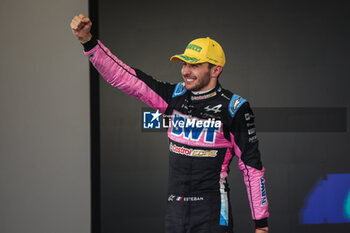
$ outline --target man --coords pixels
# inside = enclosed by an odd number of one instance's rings
[[[226,179],[228,175],[228,167],[234,154],[239,157],[239,168],[242,172],[247,189],[252,215],[256,228],[255,233],[267,233],[268,204],[265,190],[264,169],[261,162],[258,147],[258,141],[255,133],[254,116],[248,103],[245,99],[222,88],[218,82],[218,78],[221,73],[225,63],[225,57],[222,47],[215,41],[209,38],[200,38],[190,42],[184,53],[171,57],[171,61],[183,61],[181,72],[184,82],[175,85],[158,81],[139,70],[129,67],[116,57],[99,41],[91,35],[90,31],[92,23],[88,18],[81,14],[74,17],[71,23],[71,27],[74,34],[84,47],[84,53],[106,81],[130,95],[134,96],[165,115],[172,115],[168,131],[170,155],[168,199],[165,228],[167,233],[221,233],[232,232],[232,217],[229,199],[229,189]]]

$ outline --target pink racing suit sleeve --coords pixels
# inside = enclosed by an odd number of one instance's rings
[[[254,116],[248,102],[245,102],[239,109],[233,120],[233,125],[231,131],[231,140],[234,151],[238,158],[238,166],[243,176],[247,191],[252,217],[255,222],[257,228],[267,226],[267,218],[269,217],[268,206],[268,202],[266,194],[265,181],[264,175],[265,169],[262,164],[258,147],[258,141],[256,136],[254,120]]]
[[[126,93],[139,99],[151,107],[158,110],[162,113],[165,112],[168,105],[168,101],[170,98],[169,93],[172,93],[175,87],[174,85],[167,83],[158,81],[138,70],[130,67],[124,63],[111,53],[109,49],[104,46],[99,40],[95,40],[89,43],[95,43],[93,47],[90,44],[90,48],[87,52],[84,44],[85,49],[84,54],[89,57],[90,61],[104,79],[110,84]]]

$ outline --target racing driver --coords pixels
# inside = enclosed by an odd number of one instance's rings
[[[165,233],[225,233],[233,231],[233,225],[227,178],[229,170],[229,165],[234,155],[238,156],[238,166],[243,175],[246,186],[252,217],[255,223],[255,233],[267,233],[268,203],[265,189],[264,168],[261,162],[254,122],[254,116],[247,100],[221,87],[218,78],[225,64],[225,56],[222,47],[210,37],[195,39],[188,44],[183,54],[172,56],[170,61],[181,61],[183,82],[176,84],[172,84],[158,81],[139,70],[125,64],[115,56],[98,40],[90,32],[92,24],[90,19],[81,14],[72,19],[71,26],[73,33],[83,45],[85,54],[104,79],[113,86],[137,98],[163,114],[171,116],[168,132],[170,157],[167,208],[165,220]]]

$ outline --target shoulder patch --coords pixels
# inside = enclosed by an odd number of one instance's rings
[[[248,101],[246,100],[240,96],[235,94],[233,94],[230,101],[229,105],[228,109],[229,107],[229,112],[232,118],[233,118],[240,107],[246,102]]]
[[[186,91],[187,91],[183,82],[181,83],[179,83],[177,84],[173,93],[172,98],[183,95]]]

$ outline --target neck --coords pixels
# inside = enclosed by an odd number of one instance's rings
[[[208,84],[209,85],[207,85],[204,87],[198,90],[194,91],[191,92],[194,94],[198,93],[199,94],[203,94],[207,92],[209,92],[215,88],[218,84],[218,82],[216,78],[211,78]]]

